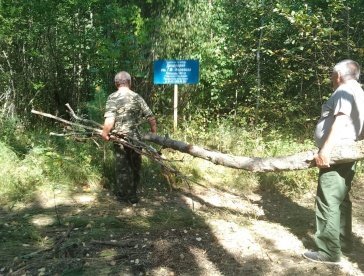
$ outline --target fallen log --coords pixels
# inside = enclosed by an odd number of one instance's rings
[[[147,133],[141,138],[145,141],[151,142],[162,146],[168,148],[182,152],[198,158],[202,158],[215,164],[236,169],[240,169],[255,172],[269,172],[278,171],[301,170],[311,168],[316,166],[314,159],[314,155],[317,153],[317,149],[286,156],[272,157],[254,157],[236,156],[206,149],[205,148],[169,138],[160,136],[152,133]],[[336,147],[331,154],[331,164],[345,163],[364,159],[364,140],[352,144],[338,147]],[[93,134],[101,136],[101,129],[86,126],[79,123],[74,123],[60,118],[53,115],[33,110],[32,113],[51,118],[71,126],[80,127],[93,132]]]
[[[286,156],[272,157],[260,158],[262,157],[252,157],[236,156],[206,149],[201,147],[164,137],[163,137],[150,133],[143,135],[144,140],[161,145],[166,148],[170,148],[193,156],[207,160],[215,164],[236,169],[241,169],[256,172],[289,171],[287,170],[302,170],[315,167],[314,155],[317,153],[317,149]],[[345,163],[354,161],[364,159],[364,140],[348,145],[337,147],[332,152],[330,164],[334,164]]]
[[[170,148],[193,156],[207,160],[215,164],[236,169],[241,169],[256,172],[281,171],[286,170],[293,170],[306,169],[315,166],[314,159],[314,155],[317,151],[311,151],[299,153],[290,156],[272,157],[263,158],[257,157],[252,157],[236,156],[206,149],[195,145],[193,145],[163,137],[150,133],[143,135],[143,140],[155,143],[161,145],[166,148]]]

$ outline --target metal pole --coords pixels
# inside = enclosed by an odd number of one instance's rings
[[[178,85],[176,84],[174,84],[174,123],[173,128],[175,132],[177,130],[177,126],[178,110]]]

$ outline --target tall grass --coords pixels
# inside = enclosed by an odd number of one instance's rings
[[[102,159],[98,164],[99,151],[95,150],[95,146],[88,143],[79,143],[61,138],[53,138],[46,134],[38,131],[34,132],[24,130],[16,132],[16,138],[11,137],[17,129],[20,129],[18,121],[17,125],[8,125],[7,129],[3,128],[0,143],[0,200],[2,204],[8,204],[13,205],[19,202],[31,199],[32,195],[36,190],[44,188],[53,188],[74,189],[83,185],[95,186],[100,182]]]

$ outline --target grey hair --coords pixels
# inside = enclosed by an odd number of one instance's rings
[[[115,75],[114,81],[117,87],[124,86],[126,86],[130,88],[131,84],[131,77],[129,73],[125,71],[121,71]]]
[[[358,81],[360,77],[360,65],[356,62],[352,60],[348,59],[347,59],[337,63],[334,67],[333,72],[337,73],[339,74],[341,78],[345,80],[354,79]]]

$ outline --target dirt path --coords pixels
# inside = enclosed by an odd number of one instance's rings
[[[207,216],[206,220],[216,238],[226,251],[234,257],[237,262],[237,267],[243,272],[249,269],[249,275],[364,275],[364,256],[363,205],[364,201],[363,192],[355,188],[354,193],[354,223],[355,249],[352,255],[343,257],[342,263],[334,266],[309,262],[300,256],[308,249],[315,249],[312,239],[314,231],[314,194],[308,194],[298,202],[294,202],[273,190],[262,191],[245,197],[237,196],[224,192],[213,190],[200,190],[195,192],[195,197],[200,204],[195,204],[198,213],[203,213],[204,209],[208,209],[207,213],[211,215],[211,209],[226,210],[228,220],[215,219]],[[226,275],[226,274],[216,272],[216,275]],[[244,217],[248,220],[241,222]]]
[[[297,201],[293,201],[274,190],[260,190],[248,195],[240,195],[225,191],[210,188],[198,187],[193,190],[172,192],[162,194],[152,189],[143,191],[144,195],[141,202],[133,206],[119,202],[105,192],[69,192],[59,191],[52,201],[49,193],[43,192],[32,205],[20,207],[16,210],[2,210],[0,215],[3,222],[0,228],[3,246],[0,250],[0,275],[176,275],[364,275],[364,193],[359,185],[354,191],[354,225],[355,243],[354,254],[344,257],[340,265],[330,265],[311,263],[300,256],[307,249],[313,248],[312,237],[314,229],[313,194],[309,194]],[[33,230],[32,235],[19,234],[17,237],[19,244],[15,245],[15,232],[24,233],[28,228]],[[63,223],[57,224],[57,219]]]

